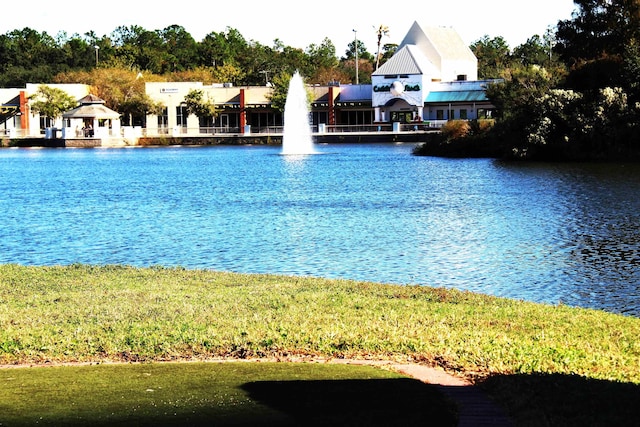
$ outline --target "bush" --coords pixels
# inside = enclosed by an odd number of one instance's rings
[[[443,125],[441,129],[442,137],[447,141],[459,139],[468,136],[471,132],[471,127],[468,121],[464,120],[450,120]]]

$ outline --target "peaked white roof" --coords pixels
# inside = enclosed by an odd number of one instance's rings
[[[413,45],[406,45],[397,50],[395,54],[386,62],[375,71],[373,75],[415,74],[432,74],[435,70],[434,66],[417,46]]]
[[[373,73],[373,75],[398,74],[415,74],[412,72],[417,70],[416,74],[427,74],[428,71],[441,69],[443,61],[466,61],[477,63],[476,57],[457,32],[452,27],[427,27],[423,28],[415,21],[398,47],[397,51],[389,60]]]
[[[431,46],[440,56],[449,60],[476,60],[475,55],[465,43],[455,29],[451,27],[438,27],[432,26],[422,28],[416,21],[414,23],[399,46],[399,49],[406,45],[416,45],[423,51]]]

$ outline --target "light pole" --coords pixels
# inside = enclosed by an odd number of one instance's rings
[[[353,30],[355,37],[354,47],[355,55],[355,66],[356,80],[356,84],[359,84],[358,65],[358,46],[357,31],[358,30],[354,29]]]
[[[98,65],[98,56],[99,46],[96,45],[94,46],[95,50],[95,54],[96,68]]]
[[[268,80],[269,75],[269,71],[267,70],[262,70],[264,71],[260,71],[260,73],[265,74],[265,85],[268,86],[269,86],[269,78]]]

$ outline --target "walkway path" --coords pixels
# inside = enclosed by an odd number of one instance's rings
[[[458,427],[509,427],[514,425],[502,409],[488,399],[478,387],[463,379],[449,374],[439,369],[416,364],[404,364],[393,362],[358,360],[338,360],[331,360],[331,363],[341,363],[359,365],[384,366],[419,380],[425,383],[436,385],[439,390],[457,403],[459,412],[459,418]]]

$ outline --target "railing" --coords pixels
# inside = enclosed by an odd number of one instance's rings
[[[126,138],[172,136],[176,137],[187,136],[226,135],[252,134],[259,135],[282,135],[284,130],[283,126],[274,126],[254,127],[248,126],[243,129],[239,127],[203,127],[193,128],[177,127],[173,128],[159,127],[150,127],[146,128],[125,126],[120,129],[119,136]],[[423,122],[409,123],[387,123],[356,125],[315,125],[311,127],[312,133],[366,133],[389,132],[422,132],[436,130],[442,127],[446,120],[432,120]],[[36,136],[29,133],[29,129],[0,129],[0,137],[19,138]],[[113,134],[116,130],[97,128],[101,131],[96,131],[95,137],[99,138],[102,136],[119,137]],[[62,136],[61,129],[55,129],[55,138]],[[74,138],[90,137],[79,132]],[[46,136],[44,131],[38,136]]]
[[[27,129],[21,129],[11,128],[9,129],[0,129],[0,137],[17,138],[25,137],[30,136]]]

